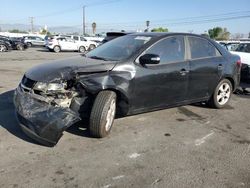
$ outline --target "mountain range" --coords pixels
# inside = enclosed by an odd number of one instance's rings
[[[48,31],[50,31],[52,33],[60,33],[64,34],[69,33],[81,33],[82,31],[83,30],[79,27],[61,26],[51,26],[53,27],[48,27]],[[31,25],[25,24],[0,24],[0,31],[6,31],[10,30],[17,29],[21,31],[30,31],[31,29]],[[35,31],[39,31],[42,28],[44,28],[44,26],[38,25],[34,25],[34,29]]]

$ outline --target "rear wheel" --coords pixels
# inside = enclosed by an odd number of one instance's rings
[[[24,50],[24,46],[22,44],[18,44],[16,48],[18,49],[16,50],[20,50],[23,51]]]
[[[96,46],[92,44],[89,46],[89,51],[94,50],[92,49],[96,48]]]
[[[8,51],[8,47],[7,49],[6,45],[2,44],[0,44],[0,52],[4,52]]]
[[[33,46],[32,45],[32,43],[28,42],[27,45],[29,47]]]
[[[94,102],[91,112],[90,119],[89,128],[91,135],[95,137],[100,138],[107,136],[110,132],[112,127],[115,116],[116,110],[116,93],[112,91],[101,91],[97,96]]]
[[[54,52],[59,53],[61,50],[59,46],[56,46],[53,48]]]
[[[82,53],[84,53],[86,50],[84,46],[80,46],[79,48],[79,52]]]
[[[210,106],[214,108],[222,108],[227,105],[231,97],[232,91],[232,85],[230,81],[226,79],[223,79],[217,86],[213,94],[208,102],[209,106]]]

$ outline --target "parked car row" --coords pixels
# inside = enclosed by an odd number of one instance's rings
[[[57,53],[61,51],[77,51],[83,53],[86,51],[88,51],[92,50],[101,44],[101,38],[96,39],[98,38],[92,37],[85,37],[77,35],[56,35],[52,36],[47,36],[44,38],[42,38],[38,36],[26,36],[19,38],[11,38],[3,36],[0,36],[0,52],[4,52],[12,50],[12,49],[23,50],[29,47],[38,46],[42,47],[46,47],[49,51],[53,51]]]
[[[45,43],[45,47],[51,51],[53,51],[57,53],[61,51],[77,51],[83,53],[86,51],[90,51],[97,47],[99,44],[99,43],[92,41],[88,40],[82,36],[78,36],[75,35],[71,36],[56,36],[48,38]]]
[[[12,50],[23,50],[27,49],[28,46],[22,41],[18,38],[11,38],[3,36],[0,36],[0,52],[6,52]]]
[[[243,41],[245,42],[237,41],[231,41],[229,42],[219,42],[222,46],[233,54],[240,56],[242,64],[241,69],[241,78],[240,82],[241,86],[243,89],[244,91],[246,88],[250,88],[250,42]]]

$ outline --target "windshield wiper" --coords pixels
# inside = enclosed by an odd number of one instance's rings
[[[114,60],[102,57],[96,56],[89,56],[89,58],[94,59],[102,60],[107,61],[114,61]]]

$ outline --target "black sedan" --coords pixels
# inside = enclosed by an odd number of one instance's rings
[[[45,145],[55,145],[62,135],[63,131],[76,122],[81,120],[88,122],[90,133],[95,137],[106,137],[110,132],[115,116],[123,116],[198,102],[206,102],[214,108],[221,108],[228,104],[232,93],[238,87],[240,76],[240,58],[236,55],[232,55],[215,42],[207,38],[198,35],[181,33],[142,33],[123,36],[106,43],[83,56],[76,57],[53,63],[39,65],[27,71],[15,92],[14,101],[19,122],[24,132],[32,138]]]
[[[11,49],[18,50],[23,50],[27,49],[28,46],[20,40],[19,40],[15,38],[11,38],[3,36],[0,36],[0,41],[3,43],[11,44],[9,45],[2,46],[3,49],[7,51]]]

